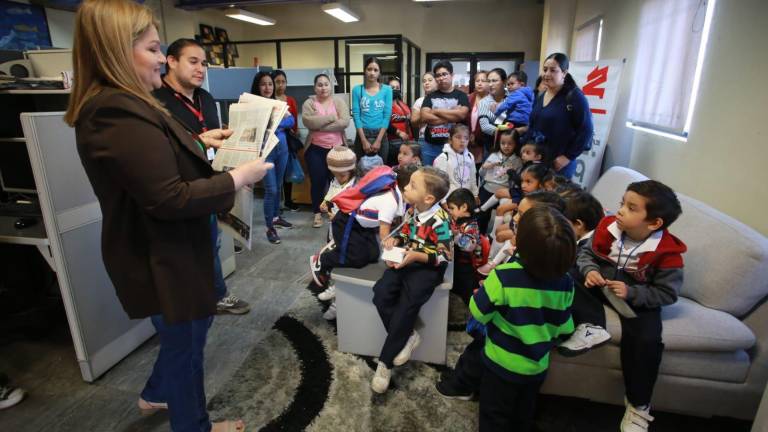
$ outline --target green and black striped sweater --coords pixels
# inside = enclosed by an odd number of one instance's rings
[[[487,326],[487,331],[483,359],[487,367],[500,377],[509,381],[524,382],[544,380],[549,364],[549,353],[561,336],[571,334],[574,330],[571,309],[574,294],[572,278],[567,274],[556,280],[544,281],[536,279],[525,271],[521,263],[516,261],[498,266],[489,275],[484,284],[474,295],[470,304],[470,311],[476,319]]]

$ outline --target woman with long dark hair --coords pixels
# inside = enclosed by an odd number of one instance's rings
[[[388,140],[386,134],[392,110],[392,90],[390,86],[379,82],[381,72],[379,61],[374,57],[368,57],[364,64],[365,83],[353,87],[351,98],[352,106],[352,114],[357,132],[354,146],[354,150],[359,159],[366,154],[378,153],[383,160],[387,160],[389,150]]]
[[[331,176],[327,163],[327,155],[335,147],[345,145],[346,141],[344,134],[350,120],[349,108],[344,99],[333,95],[333,86],[328,75],[320,74],[314,78],[314,96],[310,96],[303,104],[301,113],[303,125],[308,129],[307,146],[304,156],[311,183],[311,196],[313,216],[313,227],[318,228],[324,226],[320,206],[328,188]]]
[[[282,218],[279,213],[281,192],[289,155],[286,133],[295,125],[295,118],[288,110],[276,129],[276,134],[279,139],[279,143],[267,156],[266,161],[274,164],[274,168],[263,179],[264,193],[263,205],[267,239],[270,243],[277,244],[282,243],[275,227],[292,228],[292,224]],[[269,72],[259,72],[254,78],[250,93],[267,98],[275,99],[275,87],[273,78]]]
[[[531,114],[527,136],[532,137],[540,134],[545,137],[547,150],[554,170],[559,174],[570,179],[573,175],[577,166],[576,158],[591,145],[594,132],[591,114],[587,100],[568,71],[569,60],[566,54],[554,53],[547,57],[542,68],[542,84],[546,85],[547,90],[536,98]]]

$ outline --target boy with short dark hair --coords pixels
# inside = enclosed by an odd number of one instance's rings
[[[603,218],[595,229],[594,234],[579,251],[577,265],[585,290],[573,307],[574,318],[579,326],[573,336],[558,348],[562,355],[578,355],[609,339],[610,335],[605,331],[606,319],[602,303],[609,301],[618,311],[622,329],[620,348],[626,395],[626,411],[621,423],[621,432],[645,432],[653,418],[649,413],[651,398],[663,352],[661,307],[675,303],[683,280],[683,254],[687,248],[683,242],[668,232],[668,228],[682,212],[680,204],[673,190],[658,181],[649,180],[629,184],[617,214]]]
[[[452,292],[459,296],[468,307],[473,290],[478,286],[479,281],[473,262],[478,262],[482,257],[481,235],[478,223],[474,216],[476,205],[475,197],[469,189],[459,188],[450,193],[446,200],[447,207],[452,221],[451,225],[454,239],[454,271]]]
[[[420,344],[420,336],[413,330],[420,309],[430,298],[434,290],[442,281],[448,262],[451,258],[452,236],[450,226],[450,216],[440,207],[440,202],[448,192],[449,182],[446,174],[433,167],[422,167],[415,172],[403,192],[405,201],[412,205],[406,216],[407,220],[398,236],[388,238],[383,241],[384,248],[391,251],[396,246],[402,246],[404,250],[398,262],[386,261],[388,268],[373,287],[374,294],[373,301],[388,334],[381,352],[377,369],[371,384],[372,389],[379,394],[385,392],[389,385],[392,368],[403,364],[409,360],[412,352]]]
[[[575,238],[571,225],[561,213],[549,205],[540,205],[527,210],[520,220],[516,236],[517,249],[515,261],[496,267],[471,299],[470,308],[473,317],[488,327],[482,354],[483,370],[480,387],[479,431],[528,431],[532,429],[536,398],[549,366],[549,353],[558,338],[574,331],[570,308],[573,297],[573,282],[567,271],[574,263],[576,251]]]

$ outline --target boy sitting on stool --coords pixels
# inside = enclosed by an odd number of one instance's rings
[[[377,369],[371,384],[373,391],[383,394],[388,388],[393,366],[399,366],[408,361],[413,351],[420,344],[420,339],[414,328],[420,309],[430,298],[435,288],[442,283],[447,264],[451,257],[451,241],[450,216],[441,208],[440,203],[449,190],[449,180],[446,174],[433,167],[423,167],[414,173],[403,192],[405,201],[413,206],[405,217],[409,218],[398,235],[384,240],[384,248],[388,250],[400,245],[404,246],[405,250],[399,263],[385,261],[388,268],[374,286],[374,303],[388,334],[381,352]]]
[[[622,329],[620,353],[626,396],[626,409],[620,428],[622,432],[645,432],[653,418],[649,413],[651,398],[663,352],[661,307],[675,303],[683,280],[683,262],[682,255],[686,250],[685,244],[666,230],[683,211],[673,190],[658,181],[648,180],[630,184],[624,194],[621,206],[616,215],[603,218],[588,241],[578,253],[577,266],[585,288],[576,287],[572,314],[578,327],[570,339],[559,346],[560,353],[569,356],[578,355],[607,341],[611,337],[605,329],[606,321],[603,304],[607,300],[616,303],[617,298],[627,302],[629,311],[621,311],[621,302],[617,307]]]

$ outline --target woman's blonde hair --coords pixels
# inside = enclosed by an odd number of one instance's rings
[[[74,44],[73,49],[74,82],[67,111],[63,120],[72,127],[78,120],[83,106],[105,87],[113,87],[134,95],[160,111],[167,113],[165,109],[144,86],[134,68],[133,53],[133,45],[150,27],[159,27],[150,9],[131,0],[85,0],[78,9],[75,19]]]

